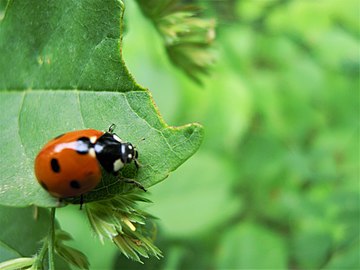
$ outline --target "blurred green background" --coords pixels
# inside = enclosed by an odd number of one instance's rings
[[[161,261],[151,258],[142,265],[126,260],[110,242],[103,247],[91,232],[84,215],[77,206],[60,209],[57,214],[63,228],[75,237],[74,245],[88,255],[92,269],[360,269],[359,228],[359,74],[360,66],[359,43],[360,31],[359,27],[360,5],[357,0],[290,1],[244,1],[199,1],[209,15],[217,18],[217,46],[218,61],[209,77],[205,77],[202,85],[197,85],[169,62],[160,38],[153,26],[141,13],[133,1],[126,1],[126,31],[123,47],[125,61],[138,83],[150,89],[162,115],[168,124],[177,125],[196,121],[204,124],[206,135],[202,147],[194,156],[162,182],[149,190],[149,197],[154,204],[143,206],[157,217],[157,245],[162,249],[164,257]]]

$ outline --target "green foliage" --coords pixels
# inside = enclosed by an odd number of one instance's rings
[[[202,149],[187,163],[169,175],[168,180],[149,189],[153,206],[140,205],[138,210],[149,212],[159,217],[156,244],[165,256],[159,261],[155,256],[145,260],[143,265],[128,259],[114,247],[105,242],[103,247],[93,240],[79,214],[78,208],[70,207],[59,209],[61,226],[71,232],[77,242],[68,244],[87,254],[92,269],[221,269],[225,268],[246,269],[250,268],[303,269],[360,269],[359,217],[360,207],[358,183],[359,162],[359,101],[358,97],[360,61],[359,48],[359,2],[355,0],[341,1],[291,1],[287,0],[269,1],[194,1],[186,3],[201,3],[207,8],[206,12],[219,17],[218,35],[219,61],[201,90],[170,65],[162,49],[164,41],[154,33],[154,27],[145,20],[131,1],[127,1],[126,20],[128,29],[124,41],[123,53],[127,64],[139,82],[150,87],[166,121],[180,125],[197,119],[206,126],[206,134]],[[173,3],[173,1],[139,1],[141,11],[151,18],[144,10],[153,11],[159,19],[164,18],[157,8],[160,3]],[[129,242],[129,238],[122,237],[119,242],[124,253],[137,259],[143,250],[133,253],[137,241]],[[124,133],[126,139],[141,140],[143,134],[132,133],[128,122],[118,121],[117,125]],[[142,212],[135,212],[133,225],[141,229],[151,227],[149,231],[155,233],[149,223],[142,225],[138,216]],[[146,149],[152,150],[147,139],[139,145],[150,163],[152,157]],[[6,250],[7,258],[19,258],[17,250]],[[49,136],[62,131],[53,129],[41,130]],[[68,95],[78,93],[84,97],[91,92],[71,90]],[[115,224],[120,228],[132,229],[121,220]],[[149,101],[142,87],[136,93]],[[96,128],[105,129],[101,120],[95,123]],[[104,119],[113,119],[114,115],[110,111]],[[120,100],[133,92],[121,93]],[[144,110],[142,115],[155,119]],[[121,192],[129,192],[125,187],[120,186]],[[125,174],[134,174],[132,167]],[[134,112],[142,111],[140,104]],[[154,20],[156,31],[161,32]],[[11,112],[12,107],[8,106],[5,110]],[[104,218],[114,218],[111,213]],[[144,7],[147,2],[153,6]],[[176,24],[166,30],[171,31]]]
[[[0,206],[0,211],[1,215],[0,224],[1,229],[0,231],[1,253],[0,261],[3,261],[16,258],[21,256],[26,257],[32,256],[42,245],[38,242],[47,235],[48,229],[49,212],[46,210],[41,208],[37,209],[33,207],[29,208],[16,208]]]
[[[177,128],[167,126],[160,116],[154,105],[149,92],[133,81],[119,53],[121,37],[123,4],[119,1],[109,1],[105,2],[91,1],[74,2],[70,1],[42,1],[34,5],[28,5],[26,1],[10,2],[0,28],[0,49],[2,53],[0,60],[0,84],[1,94],[0,105],[4,112],[0,117],[2,146],[1,165],[0,204],[16,206],[24,206],[32,204],[49,207],[56,207],[59,203],[37,185],[33,172],[33,161],[37,153],[46,142],[56,136],[73,129],[93,128],[104,130],[112,123],[117,125],[117,133],[125,140],[133,142],[139,150],[142,167],[137,175],[127,173],[145,186],[149,187],[162,180],[195,152],[202,141],[202,128],[197,123]],[[99,187],[84,197],[86,201],[101,200],[125,191],[123,185],[112,185],[120,180],[107,174]],[[18,17],[19,13],[27,16]],[[111,184],[114,188],[108,189]],[[26,22],[21,19],[26,17]]]
[[[30,267],[34,264],[35,260],[35,258],[19,258],[13,260],[2,262],[4,263],[0,263],[0,268],[3,270],[8,270],[25,269],[31,269]]]
[[[259,227],[259,225],[251,223],[245,223],[235,227],[225,233],[220,243],[221,248],[218,255],[217,264],[218,269],[229,269],[233,268],[238,269],[250,269],[248,268],[265,269],[270,267],[276,269],[286,269],[287,261],[287,251],[285,247],[285,239],[270,230]]]
[[[118,91],[124,92],[141,88],[134,82],[119,55],[121,38],[121,20],[123,5],[120,1],[109,0],[105,1],[82,1],[78,2],[66,1],[52,1],[48,0],[30,4],[26,1],[15,2],[10,0],[5,16],[1,22],[0,35],[0,46],[2,54],[0,62],[0,90],[8,90],[77,89],[81,90]],[[26,19],[18,19],[20,14],[26,14]]]
[[[0,206],[0,216],[1,214],[0,226],[2,229],[0,233],[0,269],[18,269],[28,267],[33,267],[30,269],[43,269],[44,262],[48,248],[48,243],[49,223],[50,215],[48,209],[33,207],[19,208]],[[64,253],[77,253],[77,258],[81,258],[81,252],[69,247],[62,245],[61,240],[71,240],[70,235],[62,232],[68,238],[58,237],[56,245],[56,250],[60,250]],[[68,259],[58,252],[59,256],[55,256],[56,265],[60,268],[65,270],[69,269],[68,265],[64,262]],[[57,232],[60,232],[58,223],[56,223]],[[61,259],[62,257],[65,261]]]
[[[150,217],[149,214],[140,209],[136,202],[151,202],[134,192],[130,192],[122,196],[118,196],[110,200],[103,202],[97,202],[86,204],[86,212],[91,226],[102,242],[104,242],[104,238],[111,239],[126,257],[138,262],[143,263],[138,255],[149,259],[149,255],[159,258],[162,257],[161,252],[152,242],[152,236],[149,231],[145,226],[145,221]]]
[[[196,82],[201,83],[200,75],[208,72],[215,60],[215,53],[212,47],[215,37],[215,19],[205,19],[198,16],[200,12],[199,6],[182,4],[180,0],[137,0],[139,6],[144,14],[151,20],[163,39],[167,54],[172,63],[183,71],[188,76]]]
[[[106,215],[111,216],[114,211],[121,213],[120,220],[129,225],[136,221],[145,226],[145,220],[154,218],[133,207],[134,200],[138,199],[129,195],[135,187],[125,184],[124,177],[132,178],[148,188],[164,179],[194,153],[199,148],[203,135],[202,127],[198,124],[190,124],[179,127],[170,127],[164,122],[155,106],[149,91],[136,83],[126,67],[121,54],[122,22],[124,7],[123,3],[117,0],[97,1],[92,0],[80,1],[0,1],[0,106],[3,110],[0,119],[1,140],[0,177],[0,204],[19,207],[33,205],[52,208],[52,214],[56,207],[63,206],[67,203],[80,203],[80,198],[66,198],[62,204],[42,189],[36,182],[33,170],[34,158],[43,145],[52,138],[62,133],[77,129],[93,128],[105,131],[110,124],[118,126],[116,131],[124,140],[134,142],[139,152],[140,170],[127,166],[118,177],[104,173],[101,184],[83,197],[85,203],[102,200],[101,205],[107,205],[108,209],[102,208],[101,217]],[[18,250],[4,247],[4,254],[0,261],[17,257],[1,265],[11,268],[28,267],[35,269],[43,269],[45,263],[50,270],[56,266],[67,270],[68,263],[83,269],[89,268],[88,260],[83,253],[62,243],[71,239],[67,232],[56,230],[54,213],[43,224],[48,228],[40,250],[32,259],[24,256],[34,255],[37,250],[24,254]],[[152,243],[153,239],[149,239],[147,227],[129,232],[117,226],[116,220],[112,220],[119,235],[114,235],[114,241],[124,254],[140,262],[134,250],[144,257],[151,255],[159,257],[161,253]],[[25,231],[15,214],[9,218],[4,226],[19,230]],[[18,241],[26,239],[30,245],[40,241],[38,234],[21,239],[13,238]],[[58,254],[66,263],[54,260],[54,252]],[[110,204],[116,200],[117,204]],[[103,200],[109,200],[107,204]]]
[[[254,268],[293,269],[356,269],[360,268],[359,215],[359,107],[359,12],[359,1],[220,1],[201,2],[214,14],[231,9],[232,13],[218,15],[228,20],[218,22],[219,62],[201,90],[176,72],[169,78],[170,65],[160,57],[158,40],[151,37],[151,29],[131,10],[128,19],[130,28],[143,29],[142,39],[153,39],[148,48],[141,49],[134,44],[141,34],[129,32],[126,40],[135,46],[124,50],[124,56],[130,68],[139,80],[157,89],[153,94],[166,119],[177,124],[197,118],[207,129],[202,149],[193,157],[193,162],[180,167],[165,183],[154,187],[152,197],[154,204],[150,210],[159,217],[159,239],[164,256],[161,265],[147,264],[140,268],[118,257],[114,269],[126,264],[126,269],[221,269],[225,268],[244,269]],[[152,76],[158,78],[156,82],[146,76],[144,69],[154,69]],[[145,54],[145,67],[138,65]]]
[[[67,262],[81,269],[89,269],[89,264],[88,260],[85,255],[81,252],[71,247],[64,244],[63,241],[68,241],[73,239],[67,232],[60,230],[56,230],[55,233],[55,238],[56,240],[54,246],[55,252],[62,258]]]

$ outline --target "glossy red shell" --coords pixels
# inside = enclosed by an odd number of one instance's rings
[[[94,153],[81,154],[76,151],[75,146],[78,139],[82,137],[86,137],[94,141],[104,134],[104,132],[92,129],[88,129],[86,130],[80,130],[66,133],[48,142],[40,151],[35,160],[35,174],[38,181],[50,194],[56,197],[62,198],[79,196],[91,190],[97,186],[101,179],[101,169]],[[52,162],[56,163],[56,168],[55,172]]]

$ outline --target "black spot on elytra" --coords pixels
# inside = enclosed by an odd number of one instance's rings
[[[76,180],[71,180],[70,183],[70,187],[74,189],[80,189],[81,188],[80,183]]]
[[[41,186],[46,190],[48,190],[48,188],[46,184],[44,182],[40,181]]]
[[[52,158],[50,164],[51,162],[51,166],[52,170],[56,173],[59,173],[60,171],[60,166],[58,160],[54,158]]]

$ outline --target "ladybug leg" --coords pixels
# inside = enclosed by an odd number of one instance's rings
[[[82,210],[83,202],[84,204],[83,196],[81,193],[80,198],[80,210]]]
[[[137,181],[133,179],[125,178],[123,178],[124,182],[127,183],[135,185],[137,188],[141,189],[145,192],[147,191],[143,185]]]
[[[134,163],[137,170],[142,166],[138,161],[137,159],[134,159]]]
[[[138,160],[138,152],[135,147],[134,152],[134,156],[133,160],[136,168],[138,170],[142,165]]]
[[[62,198],[58,198],[57,203],[57,207],[59,207],[63,205],[63,199]]]

